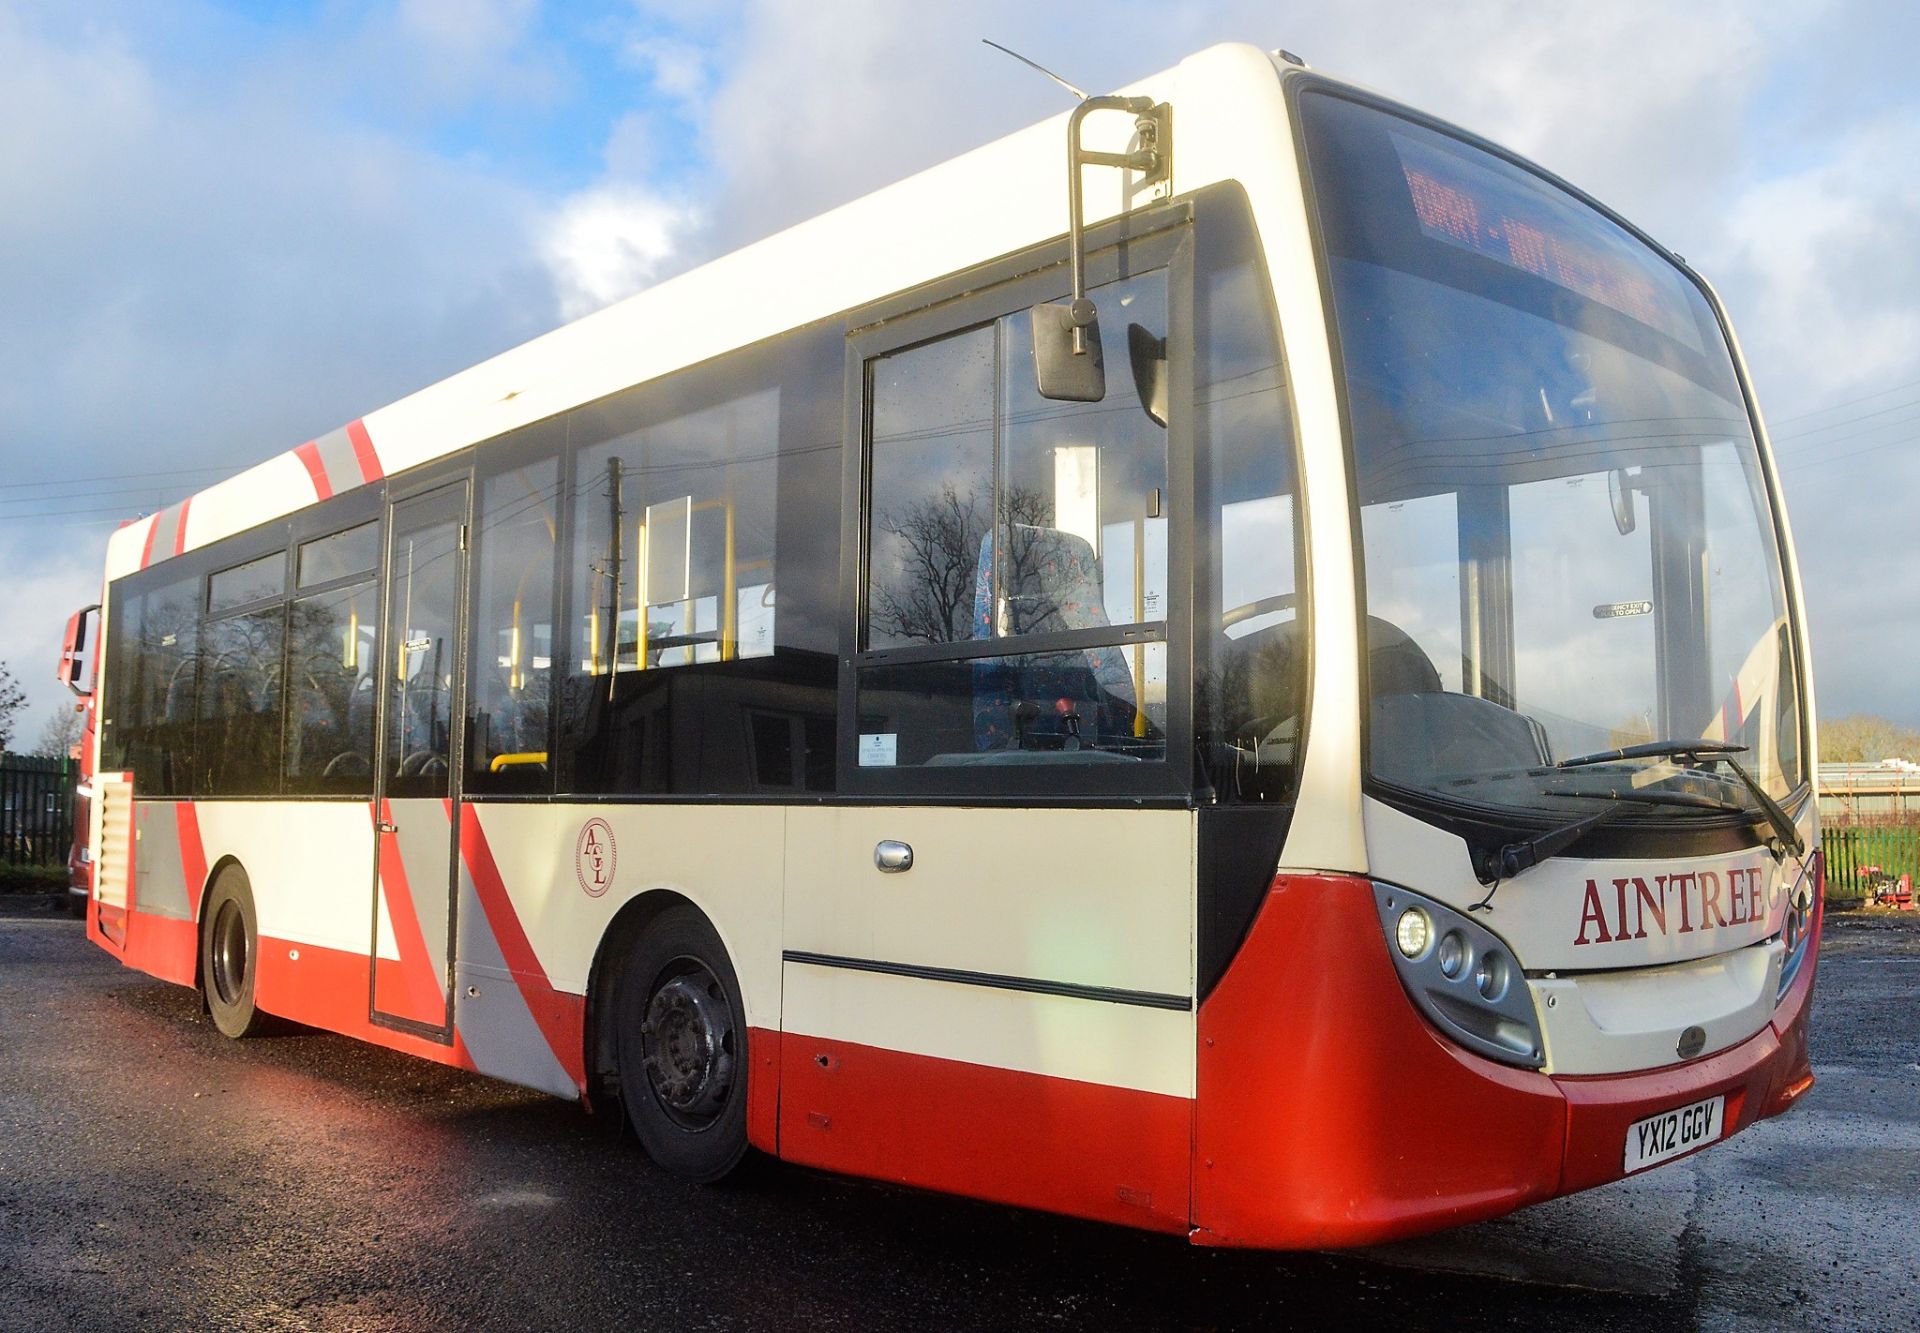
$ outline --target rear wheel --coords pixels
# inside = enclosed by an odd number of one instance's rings
[[[257,919],[247,876],[236,864],[222,869],[208,894],[202,920],[200,969],[203,998],[218,1030],[232,1039],[258,1034],[268,1026],[268,1019],[255,1005],[258,942]]]
[[[656,918],[633,945],[620,976],[615,1001],[617,1057],[622,1103],[638,1137],[651,1158],[674,1175],[705,1184],[729,1175],[746,1156],[747,1029],[737,978],[716,933],[703,916],[692,907],[673,907]]]

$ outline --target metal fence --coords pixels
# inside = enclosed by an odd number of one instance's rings
[[[1831,901],[1847,901],[1872,897],[1877,891],[1897,882],[1904,874],[1920,882],[1920,823],[1888,820],[1867,820],[1836,826],[1829,825],[1822,829],[1821,846],[1826,858],[1826,897]]]
[[[73,802],[79,767],[70,760],[0,753],[0,863],[15,865],[65,865],[73,835]]]

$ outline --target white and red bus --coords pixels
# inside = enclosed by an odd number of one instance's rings
[[[1247,1247],[1365,1244],[1486,1217],[1664,1162],[1785,1110],[1811,1085],[1806,1032],[1820,917],[1806,624],[1777,474],[1724,312],[1695,272],[1589,197],[1490,143],[1261,51],[1226,46],[732,254],[483,363],[122,529],[109,544],[92,795],[90,938],[130,966],[199,990],[221,1031],[238,1037],[279,1016],[597,1105],[617,1104],[662,1167],[708,1181],[756,1150],[799,1163]]]

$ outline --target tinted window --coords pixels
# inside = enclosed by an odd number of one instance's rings
[[[369,573],[377,568],[379,557],[379,522],[368,522],[342,532],[303,543],[298,550],[297,586],[304,588],[319,585],[356,574]]]
[[[1095,288],[1109,392],[1097,403],[1051,402],[1037,393],[1029,312],[876,358],[868,368],[871,409],[867,652],[939,646],[955,660],[864,666],[859,679],[860,767],[1017,765],[1163,759],[1166,745],[1168,532],[1165,514],[1167,278],[1160,270]],[[981,656],[979,645],[1002,639],[1021,646],[1003,655]]]
[[[798,763],[803,774],[831,771],[831,722],[835,709],[842,347],[838,328],[818,326],[577,410],[569,415],[571,545],[565,584],[558,780],[565,791],[741,794],[794,783],[763,783],[752,731],[754,713],[774,710],[812,721],[814,742]],[[793,762],[765,771],[791,779]]]
[[[1307,673],[1298,577],[1302,537],[1296,519],[1295,438],[1269,282],[1242,198],[1237,192],[1203,214],[1197,236],[1195,398],[1198,578],[1195,651],[1195,717],[1198,783],[1222,802],[1274,802],[1291,798],[1297,777]]]
[[[142,591],[129,590],[130,579],[117,584],[111,599],[107,644],[108,670],[102,740],[105,769],[134,772],[135,791],[142,796],[192,795],[200,578],[177,567],[162,566],[161,580]]]
[[[294,600],[289,610],[288,653],[291,687],[286,726],[286,790],[291,794],[368,795],[371,790],[376,679],[375,637],[378,624],[378,588],[371,580]]]
[[[565,429],[558,423],[537,428],[502,448],[483,467],[478,500],[473,645],[469,661],[468,791],[550,791],[551,705],[554,685],[555,643],[554,589],[561,500],[559,443]],[[526,457],[545,446],[545,456]]]
[[[990,324],[881,358],[872,366],[869,545],[866,645],[873,648],[973,639],[974,586],[981,541],[988,532],[994,508],[994,432],[995,328]]]
[[[454,726],[462,562],[461,532],[466,496],[464,487],[448,487],[396,505],[393,518],[390,587],[382,672],[386,677],[385,793],[398,797],[445,796],[449,789]]]
[[[213,573],[209,581],[209,612],[215,614],[244,604],[282,595],[285,590],[285,557],[282,551]]]
[[[267,610],[210,620],[203,626],[200,647],[196,796],[274,795],[278,789],[282,678],[282,637],[285,609],[277,605]]]

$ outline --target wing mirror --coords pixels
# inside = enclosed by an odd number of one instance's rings
[[[1090,402],[1103,401],[1106,391],[1102,349],[1095,303],[1086,295],[1082,167],[1104,166],[1139,172],[1146,184],[1166,177],[1171,107],[1144,97],[1085,97],[1069,116],[1068,127],[1069,259],[1073,294],[1068,302],[1039,304],[1030,310],[1039,395],[1050,400]],[[1137,147],[1126,153],[1092,152],[1081,147],[1081,128],[1086,116],[1097,111],[1123,111],[1134,115]]]
[[[75,612],[67,622],[57,673],[59,679],[75,695],[84,698],[92,695],[94,680],[94,658],[89,649],[91,637],[90,630],[96,627],[100,606],[95,604]]]

